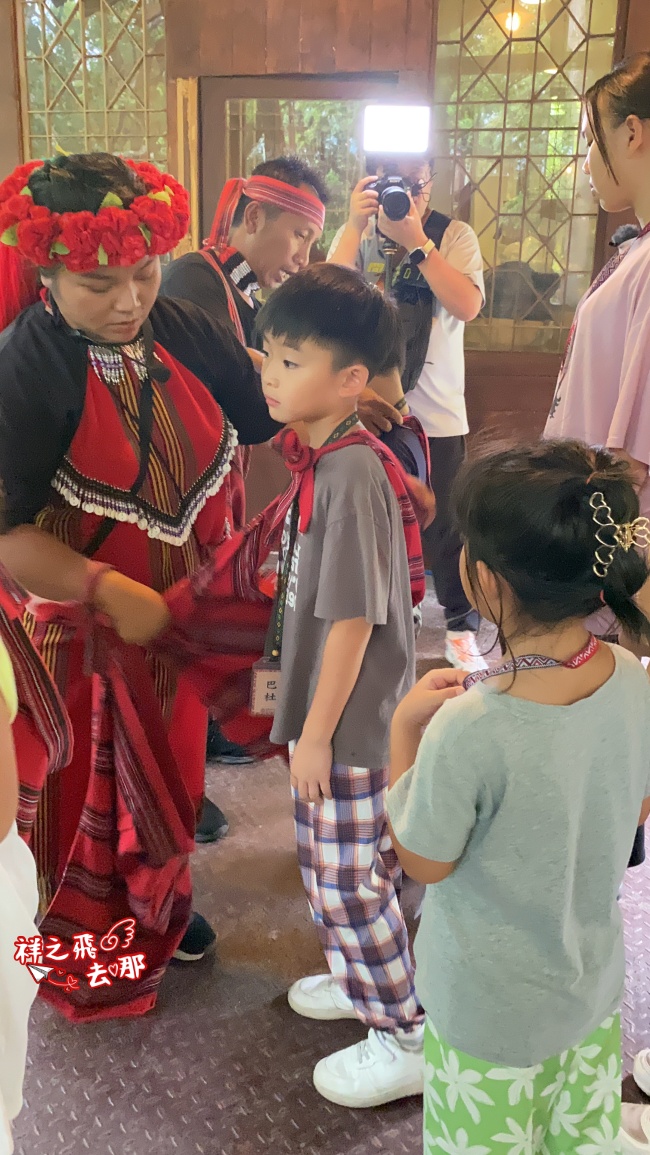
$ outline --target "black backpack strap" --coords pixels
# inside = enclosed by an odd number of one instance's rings
[[[396,285],[396,297],[405,343],[405,365],[402,377],[402,383],[405,394],[414,388],[420,377],[425,363],[430,337],[432,320],[435,315],[436,299],[425,278],[416,266],[410,265],[404,280]],[[423,223],[424,232],[439,249],[447,229],[451,223],[451,218],[432,209]]]
[[[430,210],[423,227],[424,231],[428,238],[434,241],[436,248],[440,249],[441,244],[447,229],[452,222],[452,218],[445,215],[434,210]]]
[[[390,431],[382,435],[380,439],[393,453],[407,473],[424,483],[428,484],[428,471],[426,457],[417,432],[405,425],[393,427]]]

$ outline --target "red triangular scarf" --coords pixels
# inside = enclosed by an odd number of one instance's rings
[[[273,524],[274,528],[282,525],[295,498],[299,504],[299,531],[304,534],[309,528],[313,509],[315,468],[319,459],[325,455],[350,445],[361,444],[366,445],[374,451],[381,461],[398,501],[405,535],[413,606],[418,605],[423,600],[425,592],[425,577],[420,532],[410,487],[412,480],[405,473],[392,452],[362,426],[358,426],[345,436],[330,444],[314,449],[303,445],[293,430],[285,429],[273,440],[273,445],[282,456],[292,475],[292,482],[285,494],[279,500]]]

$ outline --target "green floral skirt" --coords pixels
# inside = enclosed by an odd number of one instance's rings
[[[502,1067],[468,1056],[445,1043],[428,1019],[425,1034],[424,1155],[563,1155],[618,1155],[621,1108],[621,1037],[620,1014],[606,1020],[590,1037],[574,1048],[531,1068]]]

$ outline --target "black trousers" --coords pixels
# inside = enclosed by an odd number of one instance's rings
[[[437,597],[444,610],[447,628],[459,631],[478,628],[478,616],[467,600],[460,581],[459,566],[462,544],[453,521],[450,497],[455,478],[465,458],[465,438],[461,436],[429,438],[431,465],[431,486],[436,498],[436,516],[432,524],[423,533],[423,549],[426,567],[432,571]]]

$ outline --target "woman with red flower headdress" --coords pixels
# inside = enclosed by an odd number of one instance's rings
[[[193,843],[195,811],[202,797],[207,716],[188,671],[175,674],[165,658],[123,643],[95,617],[101,612],[125,642],[142,642],[160,629],[161,593],[176,585],[179,615],[192,574],[209,583],[224,635],[210,673],[228,694],[226,721],[242,706],[242,685],[268,621],[268,607],[255,582],[263,551],[261,526],[233,533],[230,467],[237,445],[266,442],[279,428],[270,418],[251,360],[230,331],[191,304],[158,298],[161,256],[176,246],[188,228],[188,197],[180,184],[151,165],[95,153],[23,165],[0,186],[0,468],[7,532],[0,537],[0,564],[32,594],[21,622],[22,597],[0,592],[0,623],[19,668],[23,707],[15,737],[21,786],[20,831],[33,842],[49,907],[41,927],[45,954],[59,939],[68,956],[58,981],[53,967],[40,992],[73,1020],[143,1013],[152,1007],[167,963],[177,948],[185,958],[199,957],[215,935],[200,916],[191,916],[188,855]],[[84,932],[147,964],[144,971],[100,956],[102,973],[78,956]],[[249,718],[233,736],[250,741],[264,732]],[[105,932],[137,917],[134,940]],[[27,636],[42,658],[42,666],[30,665]]]

